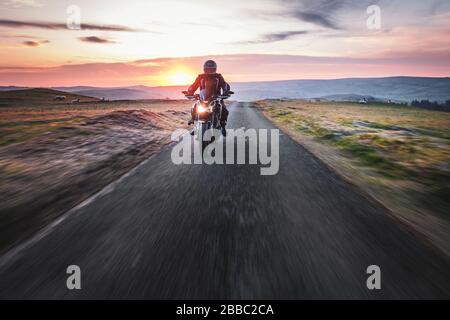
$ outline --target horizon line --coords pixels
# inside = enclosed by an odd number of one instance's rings
[[[237,84],[260,83],[269,83],[291,81],[327,81],[350,80],[358,80],[381,79],[406,78],[438,79],[450,79],[450,75],[444,77],[422,76],[410,76],[406,75],[400,76],[390,76],[368,77],[351,77],[323,79],[285,79],[273,80],[239,81],[230,81],[229,84]],[[45,88],[49,89],[56,88],[86,87],[95,88],[109,89],[120,88],[128,88],[132,87],[141,86],[151,88],[159,88],[182,87],[186,86],[191,84],[189,83],[182,85],[161,85],[153,86],[142,84],[134,84],[123,86],[101,86],[79,85],[62,85],[40,86],[32,86],[4,85],[0,85],[0,87],[7,88],[5,87],[28,88]]]

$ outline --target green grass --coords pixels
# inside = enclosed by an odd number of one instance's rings
[[[0,123],[0,129],[3,128],[26,127],[41,126],[52,125],[53,123],[57,124],[64,123],[66,124],[71,123],[78,123],[85,119],[82,117],[65,117],[63,118],[54,118],[39,120],[14,121],[12,121]]]
[[[27,127],[21,127],[17,127],[16,130],[10,131],[12,130],[0,130],[0,147],[6,146],[11,144],[23,142],[36,137],[44,133],[54,131],[59,127],[47,126],[40,126],[31,130]]]
[[[278,110],[274,112],[274,116],[279,117],[290,115],[292,114],[292,111],[286,110]]]
[[[71,138],[77,136],[85,136],[94,134],[94,132],[89,130],[84,129],[75,127],[70,127],[68,128],[59,128],[57,137],[60,139],[66,139]]]
[[[389,130],[397,130],[399,129],[393,126],[388,124],[372,122],[368,122],[368,127],[376,129]]]
[[[410,172],[403,166],[388,159],[377,150],[377,146],[385,149],[400,148],[404,148],[410,153],[414,152],[414,148],[409,146],[405,148],[405,143],[399,140],[384,139],[376,135],[368,135],[360,137],[356,136],[351,136],[345,137],[320,125],[311,118],[307,118],[298,114],[283,109],[279,110],[275,109],[271,111],[271,115],[280,121],[284,122],[288,120],[295,128],[303,133],[316,138],[323,143],[336,147],[348,154],[357,162],[361,165],[372,168],[378,173],[388,178],[397,179],[407,176]],[[391,126],[376,123],[372,123],[373,127],[382,128],[391,128]],[[360,143],[358,138],[364,138],[369,139],[370,144]]]
[[[331,145],[335,146],[351,155],[359,164],[369,167],[375,170],[380,174],[388,178],[399,179],[407,176],[412,173],[405,167],[397,163],[391,161],[382,155],[372,146],[356,141],[354,137],[345,137],[338,139],[330,139],[329,142]]]
[[[11,144],[23,142],[32,139],[45,133],[52,132],[56,132],[58,133],[57,137],[64,139],[80,135],[89,135],[94,133],[88,130],[75,127],[67,127],[67,129],[61,126],[44,126],[40,125],[40,126],[34,128],[26,127],[17,127],[16,130],[11,131],[5,130],[0,130],[0,147],[6,146]]]
[[[425,135],[431,136],[432,137],[450,140],[450,128],[441,128],[421,127],[417,127],[413,129],[419,133]]]
[[[397,163],[391,161],[378,152],[376,147],[359,142],[357,136],[342,136],[318,125],[314,123],[310,123],[308,127],[299,126],[298,130],[308,135],[315,137],[321,142],[338,148],[349,155],[357,162],[361,165],[372,168],[378,173],[388,178],[398,179],[407,176],[409,173],[405,167]],[[386,139],[373,137],[373,139],[379,143],[387,146],[402,145],[402,142],[392,142]]]
[[[334,140],[336,137],[336,135],[331,131],[317,124],[313,123],[310,126],[308,131],[306,132],[309,134],[323,140]]]

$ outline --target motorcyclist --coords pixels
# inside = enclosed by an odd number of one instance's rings
[[[204,74],[199,74],[193,84],[189,87],[187,91],[190,95],[194,95],[195,91],[199,88],[201,94],[206,100],[215,98],[220,95],[227,95],[230,90],[230,85],[226,82],[221,74],[217,73],[217,65],[215,61],[211,60],[207,60],[203,66]],[[221,130],[223,135],[226,135],[226,124],[229,112],[226,107],[222,99],[221,103],[222,107],[222,113],[220,117]],[[193,125],[196,110],[194,105],[191,114],[192,118],[188,123]]]

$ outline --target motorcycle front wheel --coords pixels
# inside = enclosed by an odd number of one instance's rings
[[[197,125],[197,139],[199,144],[201,144],[202,151],[204,150],[209,143],[211,143],[211,141],[207,140],[204,138],[208,129],[210,129],[210,123],[208,122],[198,122]]]

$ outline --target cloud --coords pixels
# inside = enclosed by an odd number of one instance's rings
[[[3,2],[4,5],[13,7],[18,8],[26,6],[31,7],[41,7],[45,5],[43,4],[38,1],[34,0],[8,0]]]
[[[287,3],[290,12],[290,16],[302,21],[314,24],[325,28],[334,29],[340,29],[340,28],[335,20],[335,14],[348,2],[345,0],[315,0],[293,1],[285,0],[282,2]]]
[[[0,19],[0,27],[17,28],[35,28],[51,30],[68,30],[67,25],[63,23],[45,22],[22,21],[16,20],[10,20]],[[81,24],[81,29],[84,30],[108,31],[127,32],[134,32],[139,31],[129,27],[117,25],[103,25],[86,23]]]
[[[349,10],[359,10],[364,13],[368,5],[376,4],[381,0],[360,0],[357,2],[349,0],[301,0],[303,1],[295,0],[276,0],[283,7],[286,15],[301,21],[313,24],[320,27],[328,29],[341,30],[342,26],[339,22],[339,15],[344,9]]]
[[[78,38],[79,40],[84,42],[102,44],[115,43],[117,42],[108,39],[102,38],[95,36],[87,36],[85,37],[80,37]]]
[[[29,40],[27,41],[23,41],[22,44],[26,46],[32,47],[36,47],[40,46],[40,43],[36,41]]]
[[[237,42],[240,44],[252,44],[269,43],[281,41],[290,39],[299,35],[304,35],[310,33],[307,31],[288,31],[284,32],[273,33],[262,35],[259,39],[246,41]]]
[[[38,40],[40,41],[32,40],[25,40],[27,41],[23,41],[22,44],[29,47],[38,47],[44,44],[50,43],[50,41],[48,40]]]
[[[309,12],[297,11],[292,13],[292,16],[297,18],[303,21],[312,23],[326,28],[335,29],[341,29],[337,25],[324,15],[319,13]]]

